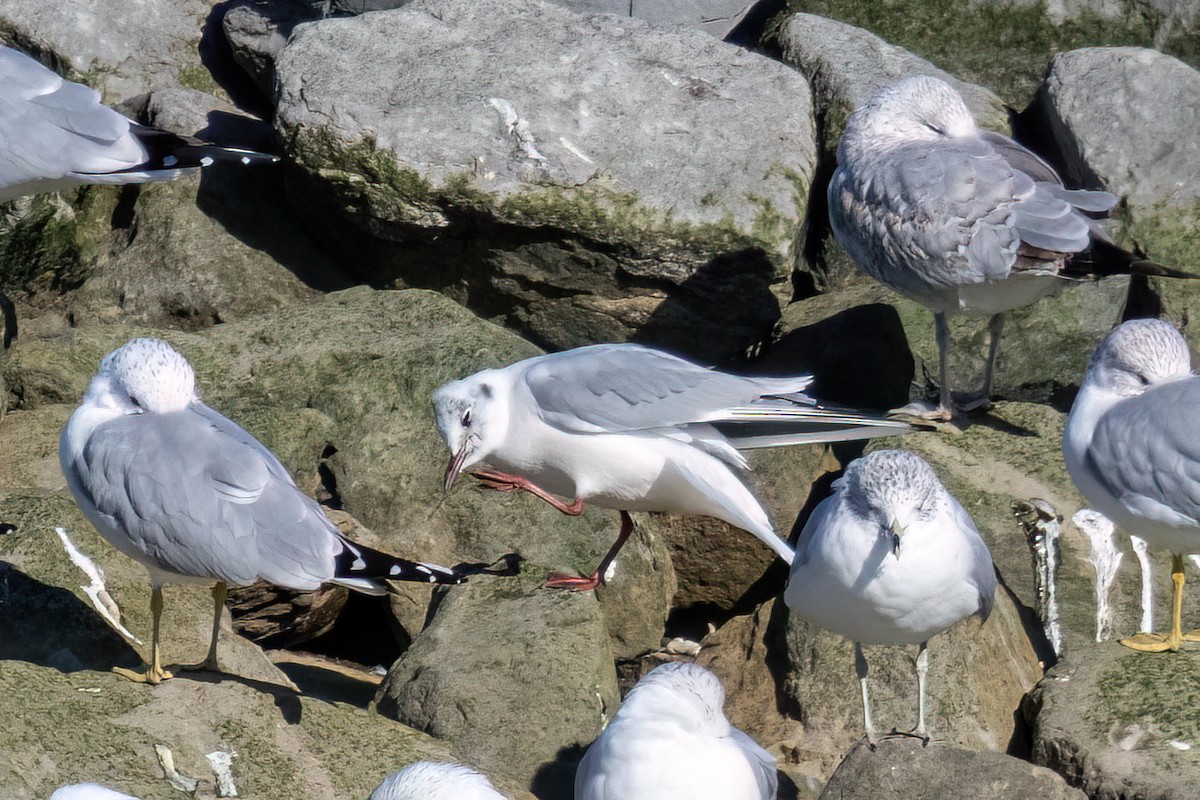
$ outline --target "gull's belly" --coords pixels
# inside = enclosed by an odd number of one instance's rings
[[[828,629],[863,644],[915,644],[926,640],[979,610],[979,592],[970,579],[970,555],[955,548],[956,541],[923,541],[910,530],[902,541],[899,556],[893,555],[889,538],[879,536],[868,539],[827,537],[812,550],[809,562],[794,569],[786,591],[786,603],[802,615]]]
[[[951,313],[993,315],[1029,305],[1047,296],[1058,293],[1064,282],[1055,276],[1017,273],[1003,280],[992,282],[965,284],[957,288],[957,309],[946,309]]]

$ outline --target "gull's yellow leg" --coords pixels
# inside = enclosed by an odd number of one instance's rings
[[[1132,649],[1144,652],[1178,651],[1185,641],[1200,641],[1200,632],[1183,633],[1181,620],[1183,593],[1185,581],[1183,556],[1173,553],[1172,575],[1173,589],[1172,616],[1170,633],[1165,635],[1154,633],[1139,633],[1132,637],[1120,640],[1121,644]]]
[[[186,671],[219,671],[217,656],[217,647],[221,620],[227,593],[227,584],[218,581],[212,588],[212,595],[214,603],[212,629],[209,649],[205,660],[195,665],[178,666],[178,669]]]
[[[162,586],[153,586],[151,597],[152,627],[151,655],[150,664],[144,673],[117,667],[113,668],[113,672],[135,682],[156,685],[173,677],[173,673],[162,667],[159,643],[160,621],[163,605]]]

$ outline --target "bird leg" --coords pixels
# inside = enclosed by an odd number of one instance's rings
[[[163,668],[161,662],[159,643],[160,620],[163,607],[162,587],[155,584],[152,588],[151,601],[152,624],[151,658],[148,668],[143,672],[117,667],[112,668],[114,673],[135,682],[157,685],[173,677],[173,673]]]
[[[1173,554],[1172,576],[1173,588],[1172,617],[1170,633],[1165,635],[1154,633],[1139,633],[1132,637],[1120,640],[1121,644],[1134,650],[1148,652],[1178,651],[1185,641],[1200,641],[1200,631],[1192,631],[1184,635],[1181,622],[1183,591],[1185,581],[1183,557],[1178,554]]]
[[[982,389],[979,393],[963,396],[957,407],[963,411],[986,410],[990,408],[996,362],[999,344],[1004,325],[1004,314],[995,314],[990,319],[988,324],[989,338],[989,349]]]
[[[932,422],[950,422],[953,417],[953,402],[948,380],[948,364],[950,341],[950,332],[945,313],[934,313],[935,332],[939,355],[939,403],[935,406],[923,400],[914,401],[903,407],[890,412],[892,414],[911,417]]]
[[[548,588],[565,589],[580,592],[594,589],[604,582],[604,576],[615,557],[633,531],[634,525],[632,518],[627,511],[621,511],[621,527],[617,540],[605,555],[599,565],[591,576],[585,577],[568,576],[558,573],[552,573],[544,585]]]
[[[860,643],[855,642],[855,664],[856,674],[860,683],[863,707],[865,734],[870,749],[874,751],[879,741],[874,727],[870,709],[867,681],[868,671],[868,665]]]
[[[476,470],[470,474],[478,480],[482,486],[502,492],[525,491],[543,500],[563,513],[572,516],[577,516],[581,514],[584,506],[583,498],[577,498],[569,503],[562,500],[521,476],[486,470]]]
[[[926,731],[925,718],[925,696],[926,678],[928,667],[928,659],[927,642],[920,642],[919,651],[916,661],[916,670],[918,681],[918,719],[917,726],[911,731],[911,735],[919,737],[925,745],[930,741]]]
[[[212,587],[212,595],[214,603],[214,612],[210,645],[206,658],[200,663],[188,665],[180,665],[175,668],[181,671],[203,671],[220,672],[217,657],[217,649],[220,626],[227,594],[227,584],[219,581]]]

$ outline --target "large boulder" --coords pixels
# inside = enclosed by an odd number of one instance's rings
[[[241,0],[230,6],[221,19],[222,30],[231,48],[234,61],[250,76],[264,97],[273,97],[275,83],[275,60],[296,25],[321,18],[320,10],[312,3],[301,0],[282,0],[266,3],[255,0]]]
[[[802,220],[815,161],[810,89],[800,75],[770,60],[697,34],[604,15],[583,16],[537,0],[421,0],[398,9],[299,26],[277,60],[279,101],[276,125],[299,169],[291,198],[319,231],[344,241],[354,268],[373,283],[432,286],[556,348],[636,336],[713,359],[738,351],[759,338],[779,317],[772,286],[790,272],[793,235]],[[443,91],[447,70],[455,74],[454,92]]]
[[[1146,797],[1166,799],[1194,797],[1200,773],[1193,751],[1200,745],[1200,720],[1194,706],[1200,692],[1200,669],[1192,652],[1153,654],[1135,652],[1111,642],[1079,649],[1047,674],[1026,709],[1033,721],[1033,761],[1054,769],[1095,800]]]
[[[1053,771],[1001,753],[975,751],[938,743],[926,747],[913,740],[894,739],[882,741],[875,751],[861,745],[854,748],[834,773],[821,796],[822,800],[840,800],[844,798],[889,796],[915,800],[937,800],[950,797],[969,797],[981,800],[1008,800],[1012,798],[1039,798],[1043,800],[1084,800],[1085,795],[1077,789],[1072,788]]]
[[[462,758],[489,773],[531,786],[542,799],[571,798],[575,755],[595,738],[615,713],[619,702],[613,656],[605,644],[605,628],[599,604],[592,593],[555,592],[541,588],[545,569],[530,566],[517,578],[478,581],[450,592],[439,604],[431,623],[393,667],[377,693],[374,705],[383,714],[451,742]]]

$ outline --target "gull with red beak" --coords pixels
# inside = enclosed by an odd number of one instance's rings
[[[751,532],[790,564],[793,550],[777,535],[766,511],[739,476],[748,464],[738,449],[871,438],[910,432],[912,427],[903,422],[848,410],[823,407],[804,394],[812,376],[780,378],[740,377],[712,370],[659,350],[632,344],[602,344],[528,359],[501,369],[490,369],[440,387],[432,396],[438,430],[453,455],[445,473],[445,488],[450,489],[462,473],[485,461],[495,469],[472,472],[485,486],[501,491],[527,491],[569,515],[580,515],[586,502],[621,511],[622,527],[617,540],[593,573],[586,577],[552,576],[546,586],[578,590],[594,589],[634,528],[630,510],[710,515]]]

